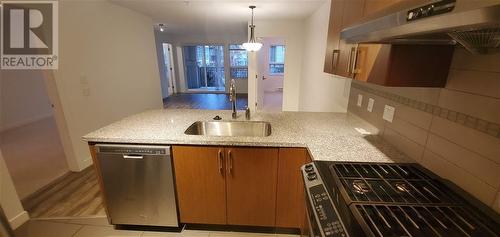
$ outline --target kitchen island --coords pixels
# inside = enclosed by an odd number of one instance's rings
[[[108,161],[96,158],[96,153],[100,146],[111,144],[127,145],[170,146],[180,222],[190,224],[279,228],[302,230],[306,228],[304,190],[300,167],[312,161],[373,162],[410,162],[408,158],[379,137],[377,129],[353,115],[342,113],[317,113],[301,112],[257,113],[252,116],[251,121],[265,121],[271,123],[272,131],[268,137],[186,135],[185,130],[196,121],[212,121],[217,115],[224,121],[245,121],[244,112],[240,111],[238,119],[231,119],[231,111],[197,110],[152,110],[128,117],[84,136],[90,147],[97,172],[102,173],[100,163]],[[124,159],[124,163],[130,164],[137,161]],[[101,183],[102,192],[106,193],[106,186]],[[130,172],[137,170],[137,166],[131,166]],[[120,170],[117,175],[128,171]]]

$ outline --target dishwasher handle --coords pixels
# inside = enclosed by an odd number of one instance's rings
[[[142,155],[129,155],[123,154],[123,158],[126,159],[142,159],[145,157]]]

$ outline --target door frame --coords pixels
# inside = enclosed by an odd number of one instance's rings
[[[186,86],[185,89],[185,93],[208,93],[215,94],[226,93],[228,90],[228,82],[231,80],[228,80],[227,69],[228,58],[229,56],[228,45],[225,43],[184,43],[180,45],[180,49],[182,50],[182,62],[184,73],[184,82]],[[184,47],[186,47],[187,46],[222,46],[223,48],[223,57],[224,61],[223,65],[224,69],[224,89],[222,90],[204,90],[192,89],[188,88],[187,78],[186,73],[187,72],[185,62]],[[206,68],[205,70],[205,81],[206,79]]]
[[[167,95],[170,96],[175,93],[177,93],[175,85],[176,85],[175,69],[174,64],[173,49],[172,44],[168,43],[162,43],[163,58],[163,62],[165,66],[165,71],[162,73],[165,73],[169,75],[168,80],[167,79],[168,86]],[[167,68],[166,61],[168,55],[168,60],[169,64]],[[166,52],[165,51],[165,45],[167,48],[168,53]]]

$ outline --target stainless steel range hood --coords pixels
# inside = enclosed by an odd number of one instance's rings
[[[437,0],[433,1],[425,0],[405,0],[364,19],[359,23],[342,30],[340,38],[349,43],[379,43],[402,44],[460,44],[470,51],[476,54],[482,54],[500,52],[500,0]]]

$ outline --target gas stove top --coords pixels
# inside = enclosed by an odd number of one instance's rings
[[[417,164],[346,163],[317,161],[306,165],[302,168],[308,203],[308,212],[311,232],[311,236],[441,236],[499,236],[500,230],[497,213],[493,217],[485,215],[463,198],[463,194],[453,189],[443,180]]]

